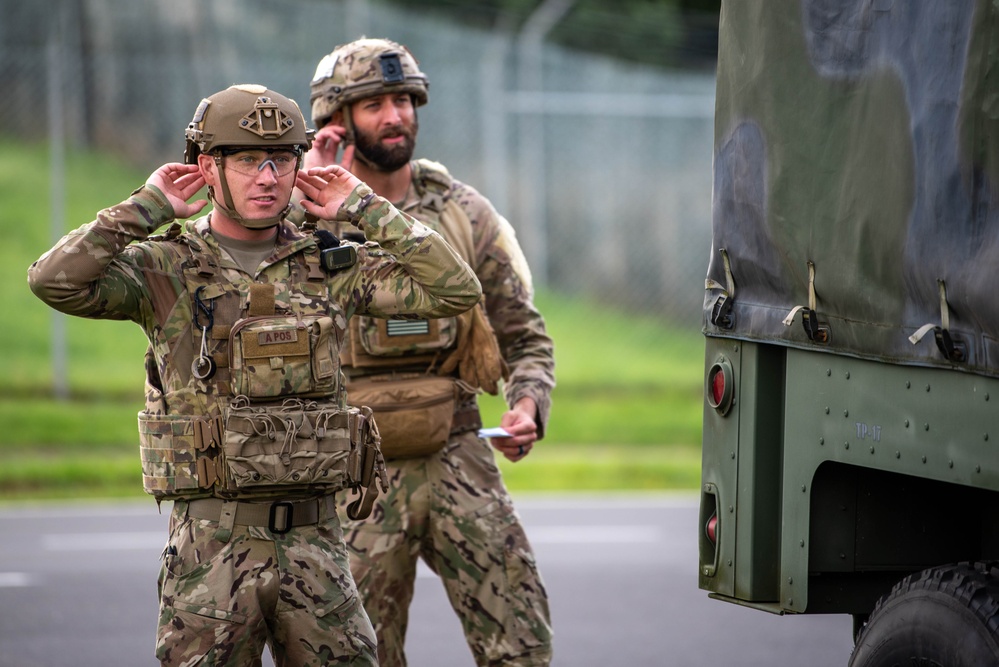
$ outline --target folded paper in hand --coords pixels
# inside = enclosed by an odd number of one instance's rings
[[[512,437],[512,434],[511,434],[501,427],[495,427],[491,428],[483,428],[478,431],[478,436],[481,438],[501,438]]]

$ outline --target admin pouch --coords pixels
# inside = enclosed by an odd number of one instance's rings
[[[336,389],[338,383],[339,365],[337,350],[339,346],[338,332],[331,317],[317,315],[297,316],[263,315],[240,320],[233,326],[229,336],[229,358],[232,394],[253,399],[270,399],[286,396],[315,396],[328,395]]]
[[[272,404],[252,404],[244,397],[237,397],[226,407],[222,416],[211,419],[187,416],[139,414],[140,450],[145,491],[161,501],[210,491],[224,497],[242,492],[265,493],[272,491],[284,493],[297,487],[303,490],[333,492],[347,487],[360,492],[361,496],[347,507],[353,518],[364,518],[378,494],[375,481],[380,481],[383,491],[388,488],[383,459],[379,451],[379,433],[368,407],[352,407],[347,409],[295,398]]]
[[[411,367],[415,365],[431,366],[459,343],[460,327],[456,317],[419,320],[383,319],[356,315],[349,322],[348,344],[343,347],[341,361],[342,365],[362,369],[390,369],[405,365]],[[442,165],[426,160],[416,160],[410,163],[417,192],[421,198],[419,220],[442,234],[447,241],[470,266],[476,266],[475,242],[472,231],[472,222],[461,206],[450,197],[453,179]]]
[[[395,367],[399,365],[402,357],[409,365],[415,362],[432,363],[441,352],[454,346],[458,333],[457,321],[454,317],[414,320],[376,318],[367,316],[354,316],[348,323],[349,332],[346,345],[342,348],[341,360],[344,365],[359,368]]]
[[[381,451],[386,459],[410,458],[429,455],[442,449],[449,439],[460,389],[454,378],[434,375],[419,375],[411,377],[383,376],[356,379],[347,384],[348,401],[352,404],[369,406],[374,414],[381,437]]]

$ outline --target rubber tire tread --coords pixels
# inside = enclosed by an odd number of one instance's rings
[[[999,562],[964,562],[930,568],[909,576],[897,583],[890,592],[879,600],[859,635],[849,663],[850,667],[893,667],[899,665],[911,666],[979,667],[986,665],[999,665]]]

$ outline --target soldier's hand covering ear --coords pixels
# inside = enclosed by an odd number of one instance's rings
[[[335,220],[340,207],[347,198],[362,181],[345,169],[337,165],[326,166],[299,171],[296,178],[296,185],[307,198],[301,201],[301,205],[309,213],[325,220]]]
[[[160,167],[147,179],[146,184],[154,186],[163,192],[171,205],[176,219],[182,219],[189,218],[199,213],[208,203],[204,198],[188,204],[188,199],[193,196],[206,184],[197,164],[168,163]]]
[[[351,144],[345,146],[342,158],[337,162],[337,155],[340,147],[344,142],[346,130],[343,126],[330,123],[318,130],[313,139],[312,147],[304,156],[304,169],[329,166],[337,164],[345,169],[350,170],[352,166],[355,147]]]

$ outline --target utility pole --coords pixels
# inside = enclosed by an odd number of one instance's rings
[[[50,189],[51,235],[53,244],[62,237],[65,226],[65,179],[64,82],[63,69],[66,56],[62,47],[66,33],[66,14],[64,2],[57,1],[53,8],[56,13],[51,25],[47,47],[48,113],[50,155]],[[65,321],[65,315],[52,311],[52,367],[54,396],[60,400],[69,399]]]
[[[547,192],[545,171],[544,112],[524,114],[519,118],[519,150],[521,170],[521,212],[520,219],[524,232],[523,247],[537,284],[544,286],[549,282],[548,258]],[[544,0],[527,19],[518,36],[518,94],[525,92],[540,97],[544,88],[543,73],[543,43],[546,36],[562,19],[572,7],[576,0]]]

